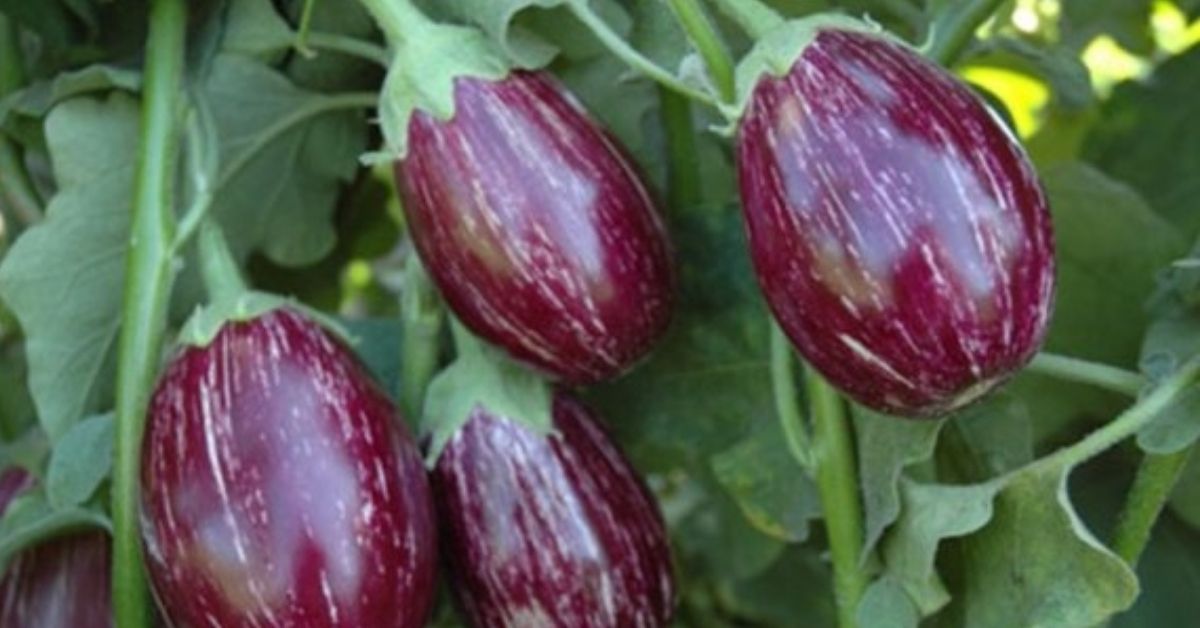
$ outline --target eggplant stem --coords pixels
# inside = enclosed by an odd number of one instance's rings
[[[839,628],[854,628],[857,624],[857,610],[868,581],[860,557],[863,543],[861,506],[850,423],[846,415],[844,400],[810,365],[806,370],[806,386],[814,428],[814,467],[826,526],[833,566],[833,583]]]
[[[736,98],[734,64],[728,47],[698,0],[668,0],[679,24],[704,61],[709,76],[723,102],[731,102]]]
[[[113,576],[112,599],[116,623],[123,628],[146,627],[149,607],[142,561],[138,519],[139,464],[142,435],[147,406],[156,375],[165,334],[172,279],[174,222],[172,186],[179,146],[185,42],[186,10],[183,0],[156,0],[151,4],[142,96],[140,139],[133,196],[130,238],[131,244],[126,263],[121,330],[119,340],[116,391],[116,429],[112,493],[113,546]]]
[[[1151,531],[1172,491],[1177,483],[1194,448],[1190,446],[1180,451],[1167,454],[1145,454],[1118,520],[1112,543],[1113,549],[1131,568],[1135,566],[1150,537]]]

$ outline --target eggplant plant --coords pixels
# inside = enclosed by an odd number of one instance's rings
[[[1200,215],[1193,202],[1200,159],[1200,11],[1195,2],[643,0],[51,0],[0,3],[0,470],[0,602],[0,626],[651,627],[1184,626],[1200,614],[1189,563],[1200,558],[1200,465],[1192,457],[1200,392]]]

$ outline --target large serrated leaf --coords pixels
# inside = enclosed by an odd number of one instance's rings
[[[219,220],[236,255],[259,249],[277,264],[295,266],[311,263],[326,255],[335,243],[331,220],[339,187],[359,168],[357,158],[365,148],[366,124],[361,109],[369,103],[296,89],[282,74],[242,56],[218,54],[203,89],[211,108],[219,133],[221,172],[212,211]]]
[[[82,98],[68,101],[55,108],[47,118],[46,133],[59,190],[49,204],[46,219],[27,232],[13,247],[0,266],[0,294],[21,322],[26,335],[30,387],[42,427],[53,440],[64,434],[76,421],[110,394],[103,368],[111,356],[120,320],[120,309],[138,122],[136,103],[128,96],[116,93],[104,101]]]
[[[46,495],[52,507],[60,509],[78,506],[87,501],[108,475],[112,463],[114,427],[112,412],[87,418],[79,422],[58,441],[51,455],[46,477]]]
[[[858,446],[857,455],[864,506],[864,555],[872,550],[886,528],[896,520],[900,512],[899,483],[902,471],[908,466],[928,459],[932,456],[939,431],[944,423],[940,421],[913,422],[886,416],[855,406],[853,417]]]
[[[1083,525],[1070,502],[1067,487],[1068,469],[1055,466],[1035,467],[1012,476],[996,499],[992,519],[979,533],[963,541],[965,586],[956,602],[965,628],[1005,625],[1038,626],[1093,626],[1131,605],[1139,592],[1136,577],[1124,562],[1098,542]]]

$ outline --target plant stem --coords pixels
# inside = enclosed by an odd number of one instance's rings
[[[1134,434],[1153,420],[1190,386],[1194,384],[1200,371],[1200,359],[1190,361],[1161,383],[1139,401],[1121,414],[1117,418],[1078,441],[1036,461],[1032,465],[1056,465],[1075,466],[1110,448],[1117,443]]]
[[[16,144],[0,132],[0,207],[8,221],[7,228],[15,234],[22,227],[32,225],[42,218],[42,202],[25,167],[20,150]],[[17,26],[8,18],[0,12],[0,98],[20,88],[25,83],[25,74],[21,59]]]
[[[772,8],[759,0],[712,0],[725,15],[736,23],[754,39],[760,39],[768,32],[784,23],[783,17]]]
[[[620,36],[601,18],[591,9],[586,0],[567,0],[566,5],[572,12],[608,49],[614,55],[636,70],[662,85],[696,101],[712,106],[717,104],[714,98],[709,94],[685,83],[643,55]]]
[[[1063,380],[1091,385],[1136,398],[1147,383],[1145,378],[1140,374],[1116,367],[1071,357],[1042,352],[1035,357],[1027,367],[1032,372]]]
[[[790,451],[798,463],[810,474],[814,471],[813,450],[807,427],[798,404],[792,351],[790,343],[777,323],[769,317],[770,331],[770,367],[776,411]]]
[[[702,193],[699,169],[700,163],[697,155],[691,105],[686,98],[672,91],[659,86],[660,113],[662,118],[667,148],[668,201],[671,208],[680,208],[694,206],[702,200]]]
[[[440,354],[443,313],[436,291],[414,250],[406,263],[404,288],[401,307],[404,327],[400,390],[401,405],[408,420],[418,419],[423,415],[425,392],[437,368]]]
[[[172,249],[174,222],[172,203],[172,186],[178,150],[184,56],[186,10],[183,0],[153,0],[150,9],[141,112],[140,141],[132,206],[130,248],[127,258],[121,329],[119,340],[116,391],[116,435],[112,487],[112,512],[114,537],[112,594],[116,625],[126,628],[141,628],[146,625],[148,607],[138,528],[139,457],[142,433],[148,400],[155,378],[164,337],[172,279]]]
[[[814,425],[814,454],[813,459],[832,557],[834,588],[840,628],[856,627],[858,605],[866,586],[866,578],[861,566],[860,555],[863,540],[861,507],[859,501],[858,485],[853,446],[843,401],[835,390],[811,366],[805,369],[811,419]]]
[[[930,39],[924,50],[926,56],[944,66],[949,67],[957,61],[981,24],[991,17],[1005,0],[964,0],[960,2],[947,3],[941,14],[937,15],[931,26]]]
[[[304,43],[307,47],[335,52],[362,59],[386,67],[390,61],[390,56],[385,49],[372,43],[355,38],[333,33],[312,32],[307,35]]]
[[[1169,454],[1146,454],[1142,461],[1119,518],[1113,537],[1113,550],[1132,567],[1136,566],[1139,557],[1148,542],[1152,529],[1192,453],[1192,446],[1180,451]]]
[[[697,0],[668,0],[679,23],[705,63],[709,75],[713,82],[722,101],[731,102],[735,97],[735,73],[733,61],[728,49],[715,27]]]
[[[310,33],[312,16],[316,4],[316,0],[304,0],[301,12],[299,24],[297,29],[293,47],[302,54],[312,57],[314,53],[307,46]]]
[[[418,30],[432,26],[433,22],[411,3],[411,0],[359,0],[362,4],[373,17],[382,30],[390,44],[397,46],[403,43]]]

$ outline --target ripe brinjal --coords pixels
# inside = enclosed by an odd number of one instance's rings
[[[456,80],[454,116],[443,121],[420,109],[409,120],[406,155],[396,163],[395,172],[410,233],[429,274],[455,315],[474,333],[507,351],[512,357],[568,384],[584,384],[612,378],[644,356],[667,329],[674,300],[674,271],[670,242],[648,192],[620,147],[590,117],[577,102],[545,73],[516,71],[497,81],[462,76]]]
[[[554,434],[546,436],[479,406],[439,456],[433,476],[444,541],[456,594],[471,624],[479,628],[559,627],[564,628],[651,628],[668,625],[673,610],[674,586],[668,537],[654,498],[591,411],[576,400],[560,392],[553,403]]]
[[[107,628],[113,625],[110,579],[111,568],[109,536],[102,531],[69,532],[45,539],[15,555],[7,565],[0,579],[0,626],[7,628]],[[0,513],[14,497],[32,484],[32,477],[23,470],[12,468],[0,475]]]
[[[187,346],[172,360],[152,396],[142,455],[142,528],[147,565],[159,604],[174,626],[418,627],[424,624],[434,598],[436,545],[433,505],[421,456],[395,409],[350,351],[320,326],[294,311],[282,308],[245,322],[227,322],[208,346]]]
[[[754,87],[737,133],[739,186],[755,272],[772,311],[808,363],[860,404],[891,414],[921,417],[943,415],[985,395],[1029,361],[1043,341],[1052,308],[1055,268],[1051,220],[1045,196],[1030,160],[1005,126],[963,83],[906,47],[876,34],[837,29],[821,29],[784,76],[764,76]]]

